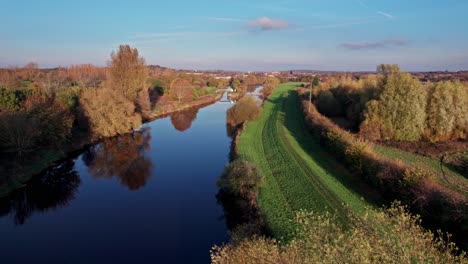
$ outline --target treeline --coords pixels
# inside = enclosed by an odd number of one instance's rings
[[[98,67],[91,65],[80,65],[50,69],[39,69],[37,64],[31,63],[21,68],[0,69],[0,152],[23,154],[39,148],[67,145],[79,141],[89,142],[89,140],[125,133],[139,128],[144,120],[149,118],[151,112],[159,101],[186,103],[214,93],[216,89],[208,87],[226,87],[228,80],[219,80],[214,77],[198,76],[166,69],[158,71],[147,66],[137,50],[127,45],[122,45],[117,52],[111,53],[111,61],[107,67]]]
[[[236,97],[240,98],[243,97],[246,93],[250,92],[254,92],[254,90],[260,85],[264,88],[260,91],[262,98],[267,98],[272,92],[276,86],[282,82],[282,80],[274,76],[266,76],[263,74],[251,74],[244,76],[236,76],[230,80],[230,86],[234,89],[238,96]]]
[[[466,139],[468,134],[468,85],[458,81],[450,81],[434,83],[423,83],[408,73],[401,72],[397,65],[379,65],[376,75],[369,75],[358,80],[347,77],[329,80],[321,85],[319,89],[313,90],[313,100],[320,112],[330,117],[345,117],[351,130],[357,131],[367,139],[376,140],[418,141],[425,140],[433,142]]]
[[[309,103],[309,99],[303,89],[298,92],[302,99],[302,107],[309,130],[320,138],[322,142],[331,153],[350,168],[365,181],[376,188],[388,201],[399,200],[410,206],[411,211],[422,216],[424,225],[434,230],[442,228],[453,233],[462,245],[466,246],[466,234],[468,230],[468,204],[465,196],[442,185],[437,181],[436,175],[426,169],[415,168],[405,164],[385,158],[375,152],[369,143],[357,138],[352,134],[342,129],[326,117],[319,113],[314,105]]]
[[[20,70],[2,70],[5,78],[3,83],[4,87],[0,88],[0,126],[3,130],[0,134],[0,143],[3,152],[15,152],[21,154],[25,152],[44,147],[54,147],[70,144],[74,137],[80,137],[85,135],[90,138],[98,138],[123,133],[140,127],[144,115],[149,109],[149,98],[147,88],[148,71],[144,61],[139,55],[137,50],[126,46],[120,46],[119,51],[111,54],[111,62],[108,68],[100,68],[89,65],[76,66],[51,70],[40,70],[31,65]]]

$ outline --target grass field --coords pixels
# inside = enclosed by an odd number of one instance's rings
[[[260,171],[265,177],[265,183],[259,194],[258,201],[267,223],[273,234],[277,238],[288,239],[295,227],[291,222],[297,210],[311,210],[316,212],[335,211],[342,223],[346,223],[346,210],[350,209],[358,214],[364,212],[364,207],[371,205],[357,194],[365,188],[360,185],[358,180],[354,177],[330,155],[326,151],[306,129],[302,112],[298,106],[298,98],[295,88],[299,83],[280,84],[265,104],[261,117],[257,121],[248,123],[239,140],[239,152],[241,158],[255,163]],[[376,201],[376,196],[372,195],[365,199]]]
[[[445,164],[441,164],[439,159],[423,156],[396,148],[379,145],[375,145],[374,149],[380,154],[386,157],[394,159],[398,159],[411,165],[414,165],[426,169],[431,170],[434,174],[438,176],[438,181],[442,184],[448,187],[466,195],[468,194],[468,180],[461,174],[453,168]]]

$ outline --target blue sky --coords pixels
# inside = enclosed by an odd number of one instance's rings
[[[112,50],[125,43],[137,47],[147,63],[186,69],[267,70],[308,69],[327,70],[374,70],[378,63],[396,63],[406,70],[468,70],[468,0],[293,0],[277,1],[250,0],[184,1],[173,0],[123,1],[89,0],[73,1],[50,1],[0,0],[2,19],[0,26],[0,66],[23,65],[30,61],[37,62],[42,67],[68,66],[72,64],[91,63],[105,66]]]

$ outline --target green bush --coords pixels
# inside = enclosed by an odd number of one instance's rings
[[[0,88],[0,110],[18,110],[22,107],[22,103],[26,100],[26,98],[32,94],[32,91],[28,89],[19,89],[15,90],[3,88]]]
[[[229,164],[225,169],[223,174],[217,183],[218,186],[234,194],[238,194],[242,196],[250,192],[256,193],[261,186],[263,182],[263,178],[258,172],[254,164],[238,159]]]
[[[170,87],[163,82],[164,81],[158,80],[152,80],[151,82],[151,86],[152,88],[157,94],[162,95],[168,93],[169,93]]]

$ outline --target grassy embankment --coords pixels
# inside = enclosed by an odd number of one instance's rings
[[[440,159],[429,157],[423,156],[410,152],[403,150],[397,148],[379,145],[375,145],[374,148],[375,151],[383,156],[391,159],[400,160],[408,164],[422,168],[433,172],[439,183],[445,186],[463,194],[466,196],[468,193],[468,181],[465,176],[464,176],[455,169],[449,165],[445,164],[441,164]]]
[[[342,223],[346,223],[346,210],[350,209],[359,214],[364,212],[369,203],[364,201],[358,193],[364,187],[341,165],[330,155],[308,131],[305,126],[303,115],[298,106],[298,97],[295,88],[299,83],[280,84],[264,105],[263,112],[260,118],[254,122],[250,122],[240,136],[238,144],[239,154],[241,158],[256,164],[260,172],[265,178],[265,185],[261,188],[258,198],[258,203],[265,217],[266,222],[275,237],[288,239],[295,227],[292,220],[298,210],[311,210],[315,212],[335,211]],[[371,197],[367,199],[375,200],[375,194]]]

